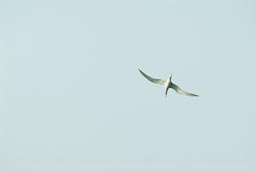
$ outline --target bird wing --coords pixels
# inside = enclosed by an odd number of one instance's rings
[[[170,88],[172,88],[178,93],[182,95],[193,96],[198,96],[198,95],[187,92],[183,90],[178,86],[176,84],[172,84]]]
[[[153,78],[143,72],[139,69],[138,69],[141,74],[147,79],[152,82],[158,84],[162,84],[162,85],[166,82],[164,80],[158,79]]]

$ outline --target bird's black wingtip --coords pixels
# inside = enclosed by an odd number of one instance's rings
[[[143,73],[142,70],[141,71],[138,67],[138,71],[142,74]]]

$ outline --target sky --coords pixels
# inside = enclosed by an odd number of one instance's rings
[[[46,171],[66,170],[115,171],[125,170],[144,171],[166,170],[185,171],[256,171],[256,165],[256,114],[255,102],[256,90],[256,65],[256,2],[252,0],[162,0],[158,1],[148,0],[131,0],[127,1],[107,0],[84,1],[80,0],[46,0],[42,1],[26,0],[1,0],[0,5],[0,150],[0,170],[13,171]],[[151,83],[138,72],[138,68],[153,77],[167,79],[173,73],[172,81],[187,91],[200,95],[200,97],[192,97],[182,96],[170,89],[166,99],[163,87]]]

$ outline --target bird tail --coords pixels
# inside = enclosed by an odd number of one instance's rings
[[[167,97],[168,90],[169,88],[167,86],[165,93],[165,97]]]

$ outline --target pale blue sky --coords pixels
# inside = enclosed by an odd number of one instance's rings
[[[0,170],[17,171],[73,170],[108,171],[153,171],[157,170],[194,171],[254,171],[256,167],[256,110],[255,106],[256,88],[255,68],[256,60],[256,3],[252,0],[194,0],[168,0],[158,1],[136,0],[122,1],[118,0],[72,1],[50,0],[39,1],[29,0],[6,0],[0,2],[0,149]],[[181,96],[171,90],[165,99],[163,87],[152,84],[140,75],[138,68],[153,76],[165,79],[173,73],[173,81],[186,90],[200,95],[199,99]]]

